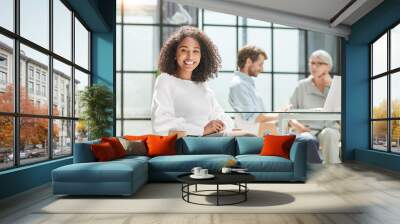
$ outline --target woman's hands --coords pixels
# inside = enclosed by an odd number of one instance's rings
[[[221,120],[212,120],[208,122],[204,128],[204,130],[203,135],[207,135],[220,132],[224,130],[225,129],[225,125],[224,124]]]

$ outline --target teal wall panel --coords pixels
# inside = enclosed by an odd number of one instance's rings
[[[370,73],[369,68],[370,64],[369,59],[369,44],[389,28],[400,22],[400,0],[386,0],[356,23],[351,28],[351,34],[345,45],[345,53],[346,61],[344,94],[346,94],[344,104],[346,109],[343,111],[345,118],[344,129],[344,158],[349,160],[353,159],[388,169],[399,170],[400,164],[399,156],[391,154],[383,154],[369,149],[370,143],[370,139],[369,108],[370,104],[369,87],[369,79]]]

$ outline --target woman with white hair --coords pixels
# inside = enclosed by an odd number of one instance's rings
[[[317,50],[310,55],[309,62],[309,69],[311,73],[309,77],[300,81],[290,99],[291,109],[301,109],[322,108],[324,104],[329,91],[332,80],[330,73],[332,66],[332,58],[325,50]],[[301,137],[317,139],[321,148],[323,163],[340,163],[341,161],[339,155],[339,145],[340,137],[339,126],[336,122],[328,121],[303,121],[291,120],[290,123],[294,129]]]

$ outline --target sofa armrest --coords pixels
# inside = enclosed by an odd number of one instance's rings
[[[95,162],[96,160],[91,150],[91,145],[100,143],[100,141],[98,140],[93,140],[95,141],[91,141],[79,143],[75,143],[74,146],[73,159],[73,163],[78,163]]]
[[[306,151],[307,141],[309,140],[296,140],[293,144],[290,151],[290,159],[293,163],[293,177],[294,181],[305,181],[306,179],[306,172],[307,168],[306,157]]]

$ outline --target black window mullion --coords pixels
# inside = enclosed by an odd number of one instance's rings
[[[48,111],[50,117],[48,120],[48,147],[49,159],[53,159],[53,142],[52,144],[53,138],[53,120],[51,116],[53,115],[53,95],[52,91],[53,87],[53,59],[51,55],[49,55],[49,60],[48,79],[48,83],[49,83],[47,96],[49,97],[48,102],[49,106]],[[49,48],[50,52],[53,52],[53,0],[49,0]]]
[[[71,66],[71,93],[72,91],[71,100],[71,118],[72,116],[75,120],[76,119],[75,112],[75,94],[76,96],[75,89],[75,66]],[[71,42],[71,56],[72,64],[75,65],[75,13],[76,12],[72,11],[70,21],[71,19],[71,37],[72,35]],[[76,123],[77,121],[72,120],[72,125],[71,140],[72,146],[71,151],[72,149],[72,155],[74,155],[74,153],[75,147],[74,149],[75,141],[75,131]]]
[[[120,54],[121,59],[121,63],[120,82],[120,115],[121,121],[120,126],[121,131],[120,133],[122,137],[124,134],[124,97],[123,92],[124,94],[124,87],[123,89],[124,83],[124,56],[123,58],[124,52],[124,25],[125,27],[124,20],[124,1],[121,1],[121,45],[120,43],[121,49]]]
[[[19,105],[20,97],[20,81],[19,77],[20,69],[20,46],[19,39],[15,37],[14,42],[14,69],[13,67],[14,73],[14,113],[19,113],[20,109]],[[13,147],[14,154],[13,159],[14,157],[14,167],[19,166],[20,162],[19,147],[20,149],[20,137],[19,139],[20,133],[20,121],[19,117],[14,116],[13,121],[14,119],[14,130],[13,128],[14,133],[13,137],[14,141],[14,149]],[[20,10],[20,0],[14,0],[14,30],[18,36],[20,32],[20,18],[19,14]]]
[[[391,115],[391,73],[387,74],[387,117],[389,118],[393,117]],[[387,33],[387,71],[390,71],[390,63],[391,59],[390,54],[391,50],[390,37],[390,28]],[[388,152],[391,152],[391,122],[393,121],[389,120],[387,123],[387,132],[388,148]]]
[[[275,110],[274,105],[274,88],[275,90],[274,83],[274,27],[272,22],[271,25],[271,58],[270,56],[271,60],[271,108],[273,112]]]

